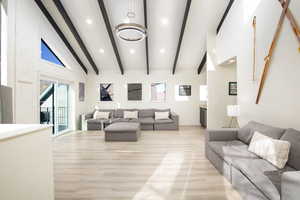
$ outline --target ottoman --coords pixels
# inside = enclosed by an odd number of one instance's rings
[[[137,141],[141,134],[140,127],[140,123],[130,122],[117,122],[108,126],[104,129],[105,135],[105,141]]]

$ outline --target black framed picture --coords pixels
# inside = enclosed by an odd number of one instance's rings
[[[130,83],[127,85],[128,93],[128,101],[141,101],[142,99],[142,84],[140,83]]]
[[[111,83],[101,83],[100,86],[100,101],[113,101],[113,84]]]
[[[79,82],[79,100],[80,102],[84,102],[85,98],[85,84],[81,82]]]
[[[191,85],[179,85],[179,96],[191,96]]]
[[[237,82],[229,82],[229,95],[232,96],[236,96],[237,94]]]

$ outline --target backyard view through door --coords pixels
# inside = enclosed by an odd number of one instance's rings
[[[56,135],[61,133],[64,131],[69,129],[69,114],[70,110],[69,97],[69,85],[52,81],[45,80],[41,80],[40,83],[40,124],[53,124],[53,134]]]

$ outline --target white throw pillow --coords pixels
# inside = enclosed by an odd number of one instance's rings
[[[155,120],[158,120],[169,119],[169,112],[155,112]]]
[[[124,118],[127,119],[138,119],[138,111],[124,111]]]
[[[284,168],[288,160],[289,152],[291,144],[287,141],[273,139],[258,132],[255,132],[253,136],[248,150],[268,161],[277,167],[281,169]]]
[[[94,119],[109,119],[110,112],[109,114],[109,112],[105,112],[95,111],[94,115],[93,116]]]

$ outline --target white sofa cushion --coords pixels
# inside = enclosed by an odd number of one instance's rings
[[[124,118],[127,119],[138,119],[138,111],[124,111]]]
[[[281,169],[284,168],[288,160],[289,153],[290,147],[290,143],[287,141],[273,139],[258,132],[255,132],[253,136],[248,150],[251,152],[255,153],[255,154],[271,163],[275,166]]]
[[[96,119],[109,119],[110,112],[109,114],[109,112],[105,112],[95,111],[93,115],[93,118]]]
[[[155,120],[158,120],[169,119],[169,117],[170,113],[168,112],[155,112]]]

